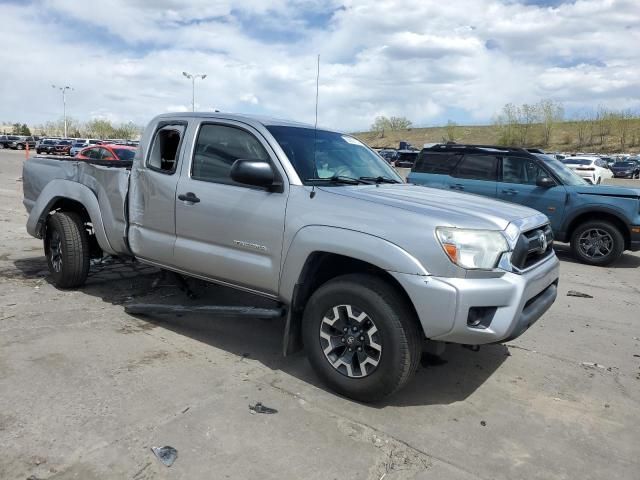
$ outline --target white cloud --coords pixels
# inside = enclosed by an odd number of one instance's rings
[[[640,108],[640,11],[636,0],[577,0],[553,8],[525,5],[509,0],[423,0],[387,1],[349,0],[243,1],[239,6],[228,0],[196,0],[185,3],[178,0],[103,0],[95,3],[76,0],[45,0],[30,5],[3,4],[0,61],[4,67],[0,80],[0,119],[37,123],[61,116],[61,97],[50,84],[71,84],[75,90],[68,95],[68,113],[81,121],[98,116],[118,121],[145,122],[159,112],[191,110],[191,84],[180,72],[208,73],[208,78],[196,82],[196,106],[205,110],[253,112],[312,122],[314,114],[316,54],[321,53],[319,123],[346,130],[366,129],[376,115],[405,115],[418,124],[441,123],[452,117],[460,123],[488,121],[506,102],[530,102],[544,97],[563,102],[572,111],[604,105],[620,108]]]

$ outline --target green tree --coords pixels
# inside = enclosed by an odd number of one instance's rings
[[[542,126],[542,137],[544,146],[548,146],[550,143],[552,132],[556,125],[563,120],[564,114],[564,110],[561,105],[549,99],[545,99],[540,101],[537,105]]]
[[[98,119],[94,119],[85,125],[85,129],[88,136],[103,139],[109,138],[113,136],[115,130],[113,126],[109,120]]]
[[[455,142],[458,137],[458,127],[457,123],[449,119],[445,128],[446,132],[446,140],[449,142]]]
[[[26,136],[31,136],[31,132],[27,125],[28,124],[22,124],[21,129],[20,128],[21,133],[19,134]]]
[[[380,138],[384,138],[385,131],[391,131],[404,130],[409,128],[412,126],[412,122],[405,117],[397,117],[393,116],[389,118],[384,116],[377,116],[374,122],[371,126],[371,130],[377,133]]]

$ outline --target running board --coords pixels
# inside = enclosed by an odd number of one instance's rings
[[[286,308],[260,308],[245,306],[221,306],[209,305],[191,306],[164,304],[141,304],[129,304],[124,307],[125,312],[131,314],[145,315],[164,314],[176,314],[174,315],[197,313],[214,315],[224,317],[247,317],[267,319],[271,319],[283,317],[286,312]]]

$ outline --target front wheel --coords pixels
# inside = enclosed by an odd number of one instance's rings
[[[45,252],[49,269],[55,285],[60,288],[75,288],[84,284],[89,273],[89,255],[90,251],[88,233],[80,216],[73,212],[57,212],[49,217],[44,243]]]
[[[23,146],[25,145],[19,144],[17,146],[17,150],[24,150],[25,147]]]
[[[415,373],[421,353],[422,334],[412,308],[402,296],[387,282],[371,275],[353,274],[336,278],[322,285],[311,297],[305,309],[303,319],[303,337],[306,354],[317,375],[333,390],[347,397],[364,402],[378,401],[401,389]]]
[[[583,263],[596,266],[603,266],[608,265],[620,257],[624,250],[624,237],[618,228],[611,223],[599,220],[588,221],[578,226],[574,231],[571,237],[571,248],[576,258]]]

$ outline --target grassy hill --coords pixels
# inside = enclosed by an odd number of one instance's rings
[[[546,146],[542,145],[541,125],[534,125],[529,147],[543,148],[548,151],[573,152],[577,151],[586,152],[621,153],[620,134],[613,126],[610,134],[601,146],[599,137],[594,137],[591,144],[578,148],[578,122],[574,121],[557,123],[552,131],[550,145]],[[395,131],[385,131],[383,137],[377,132],[358,132],[353,135],[372,147],[382,147],[397,148],[400,141],[407,141],[417,148],[421,148],[423,144],[447,141],[447,127],[431,127],[427,128],[413,128]],[[487,125],[483,126],[457,126],[455,138],[456,143],[466,143],[495,145],[499,143],[500,131],[499,127],[494,125]],[[635,153],[640,152],[640,119],[630,119],[629,123],[625,153],[631,152]]]

